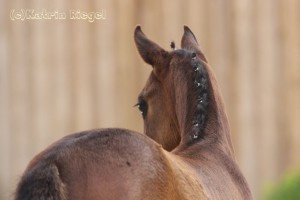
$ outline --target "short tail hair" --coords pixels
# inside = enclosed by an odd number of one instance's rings
[[[62,182],[57,166],[54,164],[43,166],[39,166],[25,172],[18,185],[15,195],[15,200],[67,200],[66,189],[65,184]]]

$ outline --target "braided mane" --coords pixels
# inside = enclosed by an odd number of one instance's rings
[[[204,130],[207,120],[207,107],[209,102],[208,87],[208,80],[207,73],[202,63],[200,62],[195,53],[192,53],[191,65],[193,71],[192,75],[194,86],[194,88],[196,92],[196,100],[195,117],[193,121],[192,133],[191,138],[192,141],[196,140],[204,136]]]
[[[178,49],[176,50],[174,42],[171,42],[171,47],[174,51],[173,52],[178,55],[182,56],[182,59],[189,59],[187,63],[186,63],[184,67],[183,78],[188,81],[187,95],[188,101],[189,106],[192,106],[188,114],[187,128],[188,138],[189,136],[188,143],[191,144],[204,137],[205,133],[205,129],[208,119],[209,92],[209,78],[203,62],[198,58],[196,53],[185,49]]]

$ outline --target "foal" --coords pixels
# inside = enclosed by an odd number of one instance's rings
[[[16,200],[58,199],[65,200],[73,199],[108,200],[113,199],[136,200],[142,199],[149,200],[188,200],[211,199],[252,199],[248,186],[235,161],[232,147],[227,119],[214,75],[198,45],[195,37],[188,27],[184,27],[184,33],[181,43],[181,49],[170,51],[166,51],[146,37],[137,25],[134,35],[137,48],[144,61],[152,66],[153,70],[144,88],[139,96],[137,105],[143,115],[146,136],[132,131],[121,129],[106,129],[87,131],[67,136],[58,141],[36,156],[29,164],[18,185],[15,197]]]

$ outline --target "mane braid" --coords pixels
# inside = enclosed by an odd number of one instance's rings
[[[192,134],[190,135],[191,139],[191,142],[193,142],[204,136],[204,130],[206,125],[207,119],[207,108],[209,100],[208,89],[208,76],[206,71],[203,65],[197,58],[196,54],[192,53],[191,65],[193,71],[192,75],[194,83],[194,88],[196,91],[196,96],[197,94],[196,100],[197,102],[195,112],[196,112],[195,117],[192,124]]]

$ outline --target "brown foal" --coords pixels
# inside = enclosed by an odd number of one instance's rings
[[[67,136],[58,141],[36,156],[29,164],[18,185],[15,196],[16,200],[58,199],[65,200],[111,200],[115,199],[134,200],[175,200],[226,199],[230,200],[239,199],[247,200],[252,198],[248,185],[236,163],[230,137],[230,133],[227,118],[214,73],[207,63],[206,59],[200,49],[194,35],[188,27],[184,26],[184,34],[181,41],[181,49],[176,49],[172,42],[173,51],[167,51],[147,38],[141,30],[140,26],[136,26],[134,37],[138,51],[145,62],[153,66],[153,70],[145,86],[138,98],[138,106],[143,116],[146,136],[132,131],[121,129],[104,129],[87,131]]]

